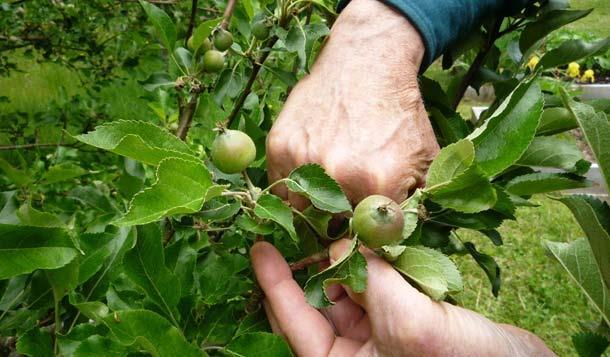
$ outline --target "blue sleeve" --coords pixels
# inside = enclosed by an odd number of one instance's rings
[[[451,45],[481,24],[487,17],[523,8],[530,0],[380,0],[404,14],[414,26],[418,29],[426,47],[426,52],[422,66],[426,68],[437,58],[445,52]],[[348,4],[349,0],[341,0],[338,7],[339,11]]]

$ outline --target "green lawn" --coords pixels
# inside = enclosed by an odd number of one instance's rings
[[[583,19],[575,22],[569,25],[571,29],[585,32],[602,37],[610,36],[610,24],[607,22],[610,18],[610,1],[606,0],[571,0],[571,7],[575,9],[587,9],[591,8],[595,10],[590,15]]]

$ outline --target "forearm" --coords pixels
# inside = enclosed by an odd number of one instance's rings
[[[477,355],[486,355],[519,357],[534,356],[551,356],[555,355],[544,343],[539,337],[527,331],[514,326],[494,322],[475,312],[445,303],[440,303],[449,323],[446,332],[446,337],[451,340],[446,344],[453,347],[446,353],[454,355],[473,355],[473,351],[477,351]]]

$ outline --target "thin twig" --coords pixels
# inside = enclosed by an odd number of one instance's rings
[[[227,129],[230,127],[238,116],[244,104],[247,97],[250,93],[262,66],[270,54],[270,50],[262,53],[258,60],[254,61],[251,73],[247,83],[242,92],[236,101],[235,101],[233,109],[225,121]],[[279,39],[275,36],[268,40],[266,47],[270,49],[275,43]]]
[[[291,271],[298,271],[306,268],[312,265],[325,261],[329,259],[329,252],[328,248],[313,254],[296,262],[290,264]]]
[[[452,103],[452,109],[455,110],[461,101],[467,89],[474,77],[482,66],[493,47],[493,44],[498,37],[501,24],[504,18],[502,17],[497,19],[489,33],[486,42],[477,55],[466,74],[462,80],[456,92],[456,94]]]
[[[58,146],[71,147],[75,146],[79,143],[68,144],[64,143],[59,142],[61,143],[36,143],[30,144],[12,145],[8,145],[0,146],[0,151],[10,150],[31,149],[37,148],[58,147]]]
[[[262,66],[270,54],[272,48],[278,39],[277,35],[268,39],[264,47],[268,49],[262,53],[258,59],[252,61],[253,63],[253,68],[247,83],[237,100],[235,101],[233,109],[227,118],[224,122],[226,127],[230,128],[233,123],[239,115],[240,111],[244,104],[247,97],[250,93]],[[290,23],[290,16],[281,16],[279,23],[279,27],[284,28]]]
[[[195,24],[197,9],[198,4],[198,0],[192,0],[191,11],[189,23],[186,34],[185,39],[185,48],[187,45],[188,41],[191,36],[192,35]]]

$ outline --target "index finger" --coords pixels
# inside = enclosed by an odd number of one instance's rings
[[[258,242],[251,248],[251,257],[253,266],[257,279],[276,318],[280,329],[285,335],[296,354],[300,356],[310,356],[327,355],[333,345],[335,334],[328,322],[318,311],[307,303],[304,293],[292,276],[292,271],[277,249],[267,242]]]

